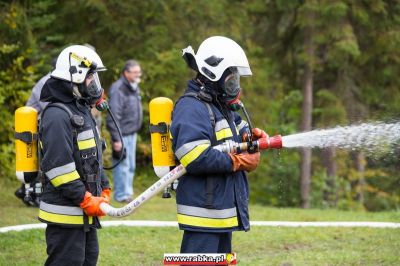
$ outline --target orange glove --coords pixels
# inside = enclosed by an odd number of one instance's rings
[[[268,135],[264,130],[257,128],[253,128],[252,131],[252,140],[258,140],[260,138],[264,138],[268,137]]]
[[[86,191],[83,201],[80,204],[80,206],[88,216],[104,216],[105,214],[101,211],[100,207],[100,203],[105,202],[105,198],[101,197],[97,197],[93,196],[90,192]]]
[[[268,137],[268,135],[265,131],[258,128],[253,128],[252,131],[252,140],[255,141],[253,140],[258,140],[260,138],[264,138]],[[248,134],[246,133],[244,133],[242,137],[243,142],[244,141],[247,141],[247,138]]]
[[[110,188],[107,188],[103,189],[101,193],[101,197],[105,198],[105,202],[108,203],[110,202],[111,189]]]
[[[233,171],[248,171],[248,172],[252,171],[256,169],[259,163],[260,159],[260,152],[258,152],[251,154],[247,153],[235,154],[229,154],[232,160],[233,166]]]

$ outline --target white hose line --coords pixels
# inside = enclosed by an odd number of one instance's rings
[[[145,202],[152,198],[160,192],[167,186],[186,173],[185,167],[182,164],[177,166],[171,171],[162,177],[155,183],[146,190],[131,202],[124,206],[120,208],[115,208],[110,205],[106,203],[101,203],[100,208],[105,214],[114,217],[121,217],[126,216],[132,213]]]
[[[106,203],[101,203],[100,208],[102,212],[109,216],[116,217],[123,217],[128,215],[132,213],[145,202],[152,198],[160,192],[166,187],[177,179],[184,175],[186,171],[185,167],[181,164],[173,169],[162,177],[160,179],[131,202],[124,206],[120,208],[115,208],[110,205]],[[225,153],[229,153],[235,151],[240,147],[240,149],[245,150],[247,149],[247,143],[237,143],[231,140],[228,140],[221,144],[213,147],[213,148]]]
[[[303,222],[281,221],[252,221],[249,223],[253,226],[260,226],[283,227],[358,227],[381,228],[400,228],[400,223],[388,222],[356,222],[358,221],[350,222],[336,222],[328,221],[330,222],[325,221],[321,222]]]
[[[35,229],[45,229],[47,226],[48,225],[43,223],[40,223],[36,224],[30,224],[18,225],[14,226],[0,227],[0,233],[6,233],[12,231],[21,231]]]
[[[251,226],[272,227],[340,227],[353,228],[357,227],[368,228],[400,228],[400,223],[388,222],[306,222],[284,221],[250,221]],[[162,221],[140,220],[121,220],[117,221],[102,221],[101,223],[103,227],[115,227],[119,226],[140,227],[178,227],[178,223],[175,221]],[[39,223],[37,224],[30,224],[11,226],[4,227],[0,227],[0,233],[6,233],[12,231],[20,231],[34,229],[45,229],[47,225],[43,223]]]

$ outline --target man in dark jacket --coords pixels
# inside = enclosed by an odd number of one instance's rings
[[[196,55],[190,46],[184,50],[183,56],[189,66],[197,72],[196,78],[190,81],[185,93],[177,103],[174,110],[171,131],[174,151],[177,158],[186,168],[187,174],[180,178],[176,196],[177,208],[177,217],[180,229],[184,230],[181,248],[181,253],[231,253],[231,246],[232,232],[238,230],[249,230],[248,200],[249,196],[247,177],[245,171],[252,171],[258,166],[260,156],[259,152],[254,153],[228,154],[221,152],[211,147],[222,143],[227,140],[242,142],[242,135],[248,131],[248,123],[240,118],[236,112],[240,106],[240,77],[252,75],[245,53],[237,43],[225,37],[215,36],[207,39],[201,44]],[[256,138],[265,133],[257,128]]]
[[[117,128],[109,115],[107,117],[107,128],[110,132],[113,152],[113,163],[115,164],[121,158],[126,157],[118,166],[113,169],[114,199],[119,202],[131,202],[133,194],[133,182],[135,167],[137,133],[142,125],[142,111],[140,91],[138,85],[140,81],[141,73],[141,68],[137,61],[133,60],[128,60],[125,64],[121,78],[111,85],[109,96],[109,105],[121,130],[125,151],[122,150],[122,141],[118,133]]]
[[[102,202],[109,202],[110,192],[108,180],[100,175],[102,168],[102,148],[95,122],[89,109],[102,97],[102,91],[97,72],[106,70],[98,54],[89,48],[79,45],[73,45],[64,49],[57,58],[56,68],[51,72],[51,77],[46,81],[41,93],[40,100],[50,102],[42,113],[39,131],[40,144],[42,153],[41,170],[44,175],[44,190],[41,198],[39,214],[39,220],[47,224],[46,233],[47,252],[48,256],[45,265],[96,265],[99,251],[96,228],[100,228],[98,217],[104,215],[99,207]]]

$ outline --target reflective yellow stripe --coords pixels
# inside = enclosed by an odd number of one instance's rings
[[[96,146],[95,139],[93,138],[90,139],[82,141],[78,141],[78,146],[79,150],[81,150],[91,148]]]
[[[221,140],[222,139],[228,138],[233,136],[232,132],[230,128],[226,128],[221,130],[217,132],[216,133],[216,137],[217,141]]]
[[[58,176],[50,180],[52,184],[56,187],[60,186],[61,185],[72,181],[81,178],[76,170],[75,171],[65,174]]]
[[[185,167],[200,156],[203,151],[207,149],[210,145],[208,144],[202,144],[197,146],[180,159],[180,161]]]
[[[179,214],[177,214],[177,219],[179,224],[194,226],[199,227],[220,228],[226,228],[238,226],[238,220],[236,216],[234,217],[222,219],[215,219],[198,217],[190,216]]]
[[[42,210],[39,210],[39,218],[45,221],[62,224],[75,224],[77,225],[82,224],[83,226],[83,216],[73,216],[67,215],[57,214],[46,212]],[[93,217],[89,216],[89,224],[93,224]]]
[[[248,123],[246,121],[242,120],[239,125],[237,125],[238,130],[240,131],[246,127],[248,127]]]

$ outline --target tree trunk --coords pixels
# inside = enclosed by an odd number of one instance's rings
[[[361,152],[356,152],[354,155],[354,161],[355,169],[357,170],[358,174],[358,179],[356,187],[357,195],[356,193],[356,198],[360,204],[364,205],[365,200],[364,199],[364,193],[366,181],[365,180],[365,157],[363,153]]]
[[[304,75],[303,92],[302,115],[301,131],[311,131],[312,119],[313,97],[313,72],[312,61],[314,56],[313,37],[313,30],[312,26],[308,26],[305,28],[304,43],[307,58],[306,61]],[[310,192],[311,176],[311,160],[312,152],[310,148],[303,148],[301,151],[301,175],[300,179],[301,199],[301,208],[310,208],[309,196]],[[310,25],[311,25],[313,18],[311,13],[309,17],[310,21]]]
[[[302,148],[300,152],[301,152],[301,179],[300,183],[301,195],[301,207],[304,208],[308,208],[310,207],[309,196],[310,192],[311,176],[311,157],[312,153],[310,148]]]
[[[328,188],[324,192],[323,199],[331,206],[336,206],[336,205],[338,198],[335,179],[337,175],[337,166],[335,158],[336,152],[335,148],[331,147],[327,147],[329,148],[325,148],[322,152],[322,157],[323,163],[326,168],[327,179],[326,182]]]

